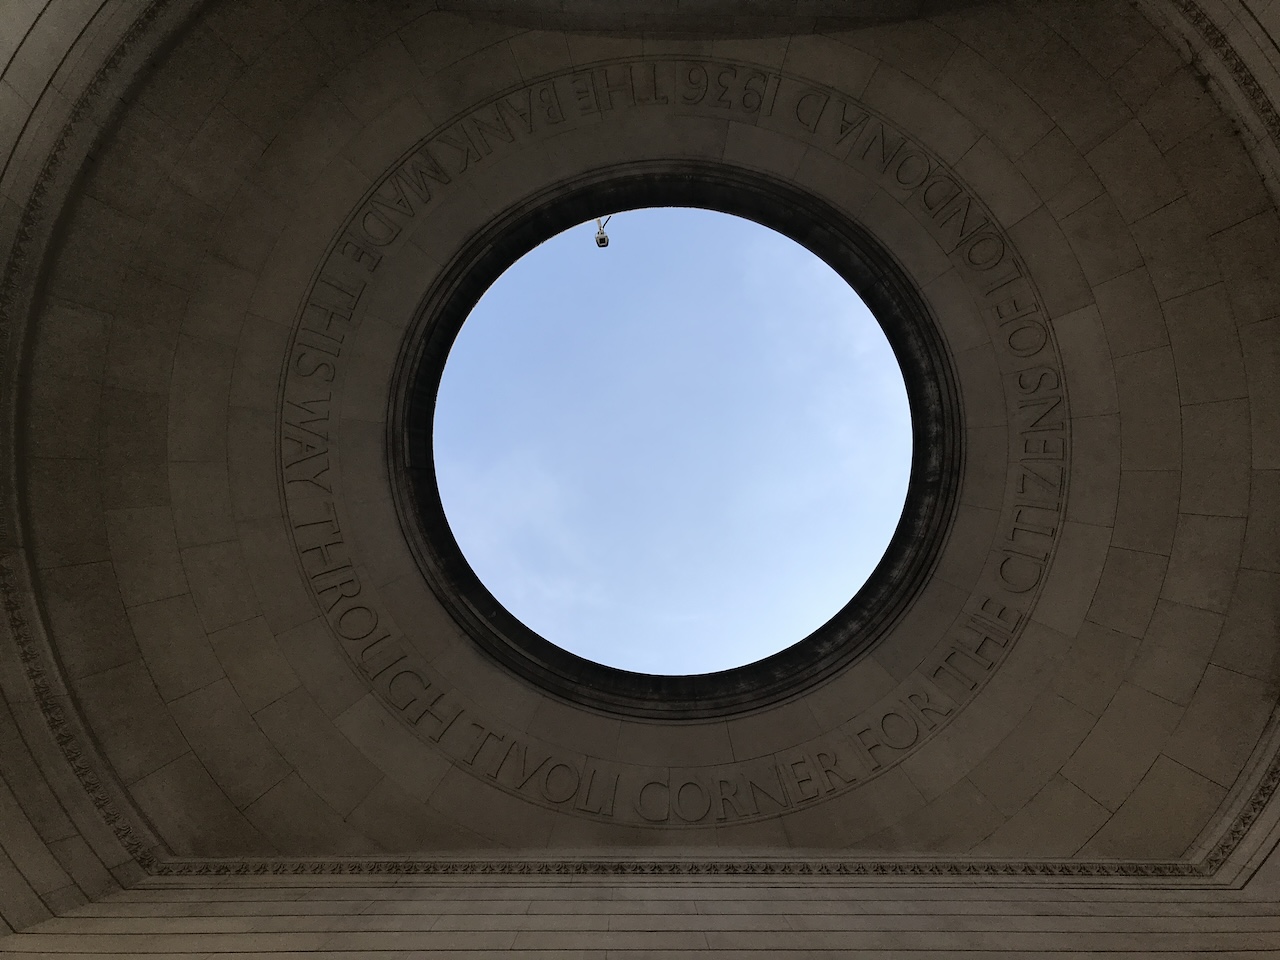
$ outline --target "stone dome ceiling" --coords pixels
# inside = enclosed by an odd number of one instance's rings
[[[9,614],[0,651],[4,848],[0,916],[16,929],[145,879],[294,869],[321,861],[350,874],[463,869],[623,872],[645,862],[688,875],[780,870],[870,876],[1077,877],[1080,884],[1244,884],[1269,853],[1276,808],[1280,470],[1280,228],[1276,208],[1279,3],[1210,12],[1190,0],[1051,2],[583,4],[141,0],[0,12],[4,32],[2,201],[5,472],[0,485],[0,582]],[[877,605],[804,663],[788,661],[745,693],[662,686],[619,692],[525,644],[450,572],[414,494],[413,391],[458,302],[517,237],[633,203],[672,199],[768,217],[847,261],[848,274],[899,314],[899,354],[913,359],[932,492]]]

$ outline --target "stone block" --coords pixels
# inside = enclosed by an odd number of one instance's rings
[[[223,668],[249,712],[254,713],[298,687],[298,679],[281,653],[269,628],[262,618],[258,617],[243,621],[210,634],[209,640]]]
[[[1223,516],[1245,516],[1250,503],[1250,456],[1249,403],[1244,400],[1228,400],[1183,406],[1182,410],[1183,478],[1179,508],[1188,513]]]
[[[242,817],[192,754],[187,753],[133,785],[132,794],[176,855],[203,857],[268,856],[277,852],[255,828]]]
[[[170,708],[192,751],[212,780],[211,785],[238,809],[244,809],[286,777],[291,769],[262,732],[229,682],[224,678],[172,702]]]
[[[1224,617],[1192,607],[1161,600],[1157,605],[1132,667],[1130,679],[1133,683],[1172,702],[1185,705],[1190,701],[1200,683],[1218,640]]]
[[[1242,397],[1246,394],[1245,371],[1225,285],[1214,285],[1164,303],[1165,315],[1177,371],[1179,394],[1184,405]]]
[[[1168,561],[1161,556],[1112,547],[1108,550],[1096,591],[1089,607],[1089,619],[1103,626],[1136,637],[1142,637],[1145,633],[1160,593]]]
[[[188,751],[186,742],[171,718],[142,662],[136,660],[80,680],[76,687],[77,696],[95,736],[116,773],[126,783],[131,783],[154,772]]]
[[[216,631],[248,620],[259,614],[256,598],[246,572],[239,543],[234,540],[219,543],[185,548],[181,552],[182,559],[191,593],[206,629]]]
[[[1095,286],[1131,273],[1144,265],[1142,256],[1110,194],[1102,193],[1061,218],[1062,228],[1089,282]]]
[[[1280,633],[1280,578],[1277,574],[1244,569],[1239,573],[1218,643],[1213,652],[1212,662],[1227,669],[1275,684],[1280,682],[1280,645],[1276,640]]]
[[[1072,426],[1071,474],[1069,484],[1068,519],[1097,526],[1111,526],[1116,520],[1120,483],[1120,418],[1113,414],[1075,419]]]
[[[1250,435],[1253,468],[1261,470],[1280,470],[1280,369],[1280,319],[1245,326],[1240,333],[1246,373],[1248,378]]]
[[[352,811],[380,779],[379,772],[340,732],[304,689],[299,688],[255,712],[254,718],[270,740],[308,786],[340,816],[344,817]]]
[[[1137,120],[1130,120],[1085,155],[1111,197],[1125,222],[1132,223],[1165,206],[1185,193],[1183,184],[1142,125]]]
[[[1160,756],[1126,802],[1079,853],[1086,857],[1110,857],[1123,850],[1126,855],[1170,859],[1183,856],[1218,806],[1226,792],[1222,788],[1169,758]]]
[[[1110,812],[1070,782],[1061,777],[1054,777],[1024,806],[973,850],[974,855],[998,857],[1020,857],[1029,849],[1044,857],[1069,857],[1076,853],[1110,817]]]
[[[1213,665],[1208,665],[1180,723],[1164,749],[1166,756],[1224,787],[1230,787],[1241,772],[1274,708],[1276,700],[1274,687],[1265,681]]]
[[[1133,271],[1095,285],[1094,291],[1111,355],[1118,358],[1164,346],[1168,343],[1168,335],[1162,310],[1149,274],[1143,266]]]
[[[223,676],[223,670],[214,653],[190,596],[185,594],[130,607],[128,613],[138,648],[162,698],[167,701],[174,700],[211,683]]]
[[[1213,611],[1224,612],[1228,604],[1239,563],[1244,530],[1244,520],[1240,518],[1201,516],[1185,514],[1180,516],[1167,574],[1161,594],[1164,598]]]
[[[1189,200],[1180,197],[1131,224],[1131,231],[1141,253],[1160,300],[1165,301],[1202,289],[1220,281],[1220,274],[1216,265],[1202,256],[1207,240],[1206,232]]]
[[[42,573],[43,595],[51,629],[59,639],[59,654],[68,677],[73,678],[88,676],[137,660],[138,652],[111,565],[105,562],[54,568]]]
[[[1182,716],[1182,708],[1142,689],[1126,683],[1121,686],[1094,728],[1062,769],[1062,775],[1108,809],[1117,810],[1147,773]]]
[[[1061,696],[1048,694],[1036,703],[1013,731],[969,774],[968,779],[1006,818],[1014,816],[1046,787],[1063,764],[1075,751],[1095,723],[1094,716]]]
[[[244,815],[280,854],[298,856],[366,856],[378,853],[378,847],[348,824],[295,774],[291,774],[244,810]]]
[[[1122,470],[1177,470],[1181,468],[1181,419],[1178,407],[1178,388],[1172,353],[1168,348],[1157,348],[1118,359],[1115,366],[1121,425]]]
[[[125,606],[130,606],[184,594],[187,590],[187,582],[180,559],[171,510],[167,505],[106,511],[106,521],[114,570]]]

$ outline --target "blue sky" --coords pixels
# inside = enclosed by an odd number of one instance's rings
[[[610,247],[596,248],[594,221],[554,237],[514,264],[483,297],[459,334],[444,371],[435,413],[435,458],[442,501],[451,529],[480,580],[517,617],[552,642],[599,663],[644,673],[694,674],[742,666],[799,641],[848,602],[879,560],[900,516],[910,468],[911,430],[905,390],[893,353],[870,313],[845,282],[803,247],[753,222],[704,210],[665,208],[618,213],[608,225]]]

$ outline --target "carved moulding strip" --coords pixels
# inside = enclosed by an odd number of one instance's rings
[[[152,872],[155,877],[318,876],[397,876],[442,877],[448,876],[541,877],[699,878],[706,877],[875,880],[899,880],[913,884],[981,878],[987,882],[1005,878],[1012,884],[1024,884],[1030,880],[1058,881],[1089,880],[1092,887],[1100,881],[1124,882],[1137,880],[1202,881],[1207,877],[1194,865],[1180,861],[1047,861],[812,859],[737,858],[721,859],[594,858],[588,859],[290,859],[201,860],[169,859],[158,863]]]
[[[26,616],[28,593],[19,586],[19,574],[14,568],[19,561],[12,554],[0,557],[0,602],[4,606],[6,623],[37,705],[65,761],[92,804],[121,845],[139,866],[150,870],[155,864],[155,839],[142,835],[116,801],[113,790],[98,772],[101,763],[91,750],[87,752],[83,744],[81,726],[64,697],[59,697],[56,691],[58,682],[51,674],[48,656]]]
[[[1207,874],[1216,874],[1235,862],[1239,870],[1247,876],[1261,864],[1258,847],[1266,843],[1267,823],[1259,824],[1280,787],[1280,710],[1273,713],[1250,762],[1246,764],[1244,774],[1233,798],[1230,794],[1221,809],[1227,811],[1234,809],[1235,813],[1219,831],[1216,837],[1209,836],[1202,842],[1199,856],[1193,858]],[[1259,829],[1252,850],[1244,844],[1256,825]],[[1252,772],[1252,781],[1246,778]],[[1250,859],[1252,863],[1240,863]],[[1274,812],[1269,819],[1275,820]]]
[[[1280,113],[1248,65],[1223,31],[1196,0],[1165,0],[1179,11],[1223,64],[1229,74],[1256,114],[1258,119],[1273,141],[1280,147]]]
[[[3,418],[0,456],[6,467],[0,478],[0,541],[8,548],[0,556],[0,602],[3,606],[4,659],[15,659],[63,760],[95,810],[132,862],[145,871],[153,869],[164,848],[105,763],[72,697],[66,695],[61,664],[51,643],[32,584],[30,556],[24,547],[16,456],[25,333],[58,221],[79,177],[84,161],[110,124],[128,89],[139,80],[144,62],[178,33],[205,0],[150,0],[130,23],[74,103],[29,192],[0,281],[0,414]]]
[[[1221,105],[1236,118],[1244,142],[1260,170],[1273,198],[1280,201],[1280,109],[1221,26],[1197,0],[1138,0],[1150,20],[1181,41],[1178,45],[1205,78],[1212,77],[1214,82],[1210,88]],[[1253,17],[1252,11],[1245,5],[1245,10]],[[1235,0],[1241,6],[1244,0]]]

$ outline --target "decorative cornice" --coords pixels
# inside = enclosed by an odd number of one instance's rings
[[[574,877],[758,877],[943,880],[956,878],[1065,879],[1205,879],[1207,875],[1195,865],[1180,861],[981,861],[834,859],[781,859],[744,857],[736,859],[683,860],[643,859],[321,859],[158,860],[151,874],[162,877],[230,876],[415,876]]]
[[[20,549],[0,557],[0,600],[22,670],[46,724],[62,756],[99,816],[134,862],[145,871],[155,868],[154,842],[142,839],[151,832],[139,826],[127,800],[121,798],[106,765],[93,746],[86,746],[82,731],[86,728],[73,702],[54,691],[64,688],[54,681],[61,669],[49,644],[39,639],[29,617],[39,615],[19,566],[26,566],[26,555]],[[134,47],[151,33],[173,0],[152,0],[127,29],[76,100],[27,197],[0,281],[0,355],[6,369],[16,370],[21,362],[11,354],[21,346],[14,329],[25,309],[24,297],[38,271],[36,248],[49,237],[59,212],[47,208],[56,182],[77,160],[72,146],[83,134],[84,122],[100,115],[103,101]],[[0,406],[12,419],[17,400],[18,378],[0,378]],[[14,421],[10,419],[3,449],[14,450]],[[22,542],[17,530],[7,530],[7,523],[0,526],[13,544]]]
[[[1273,141],[1280,147],[1280,113],[1254,74],[1224,32],[1196,0],[1167,0],[1197,32],[1201,38],[1219,59]]]
[[[1241,809],[1217,842],[1198,863],[1198,867],[1207,875],[1216,874],[1236,850],[1272,800],[1280,786],[1280,752],[1272,757],[1265,772]]]
[[[90,801],[122,846],[140,867],[149,871],[158,865],[151,846],[141,838],[128,817],[122,812],[97,770],[98,760],[84,749],[75,724],[68,717],[69,707],[56,695],[48,671],[57,669],[31,629],[18,581],[19,576],[12,567],[14,557],[0,557],[0,598],[26,679],[35,697],[35,701],[63,757]]]
[[[47,225],[50,219],[44,210],[51,185],[65,166],[69,147],[83,121],[93,113],[103,92],[138,41],[149,34],[160,16],[174,0],[152,0],[131,24],[75,102],[57,139],[47,155],[24,208],[0,285],[0,353],[7,349],[13,317],[11,312],[18,299],[16,295],[20,279],[29,261],[31,244],[41,226]]]

